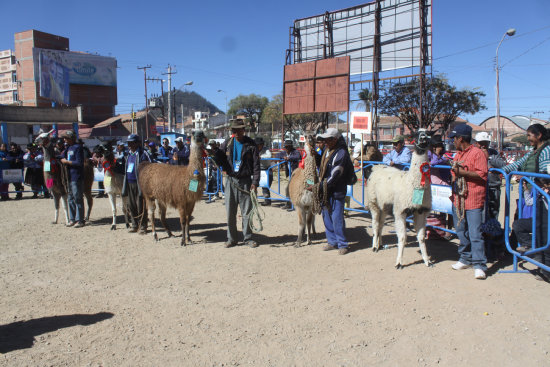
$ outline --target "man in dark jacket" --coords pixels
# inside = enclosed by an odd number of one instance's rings
[[[126,160],[124,181],[123,182],[122,196],[128,196],[128,203],[132,226],[129,232],[134,233],[138,231],[138,227],[141,222],[141,227],[140,234],[146,234],[148,216],[145,209],[144,200],[138,181],[139,166],[143,161],[151,162],[151,158],[147,152],[141,147],[141,140],[139,136],[135,134],[131,134],[128,138],[129,153]]]
[[[237,229],[236,224],[237,206],[240,207],[242,218],[242,226],[244,239],[244,243],[252,248],[259,246],[256,242],[252,240],[252,234],[249,225],[249,216],[252,206],[250,192],[255,191],[259,185],[260,175],[260,159],[256,145],[253,139],[245,135],[245,125],[243,119],[236,119],[231,121],[231,129],[233,137],[224,142],[221,147],[213,152],[216,164],[224,170],[227,175],[225,183],[225,202],[228,226],[226,247],[231,247],[237,244]]]
[[[84,226],[83,184],[83,176],[84,154],[83,148],[81,144],[77,143],[76,139],[76,135],[72,130],[68,130],[62,136],[68,146],[63,153],[63,158],[59,161],[68,167],[69,186],[68,195],[69,218],[70,220],[67,226],[74,226],[74,228],[79,228]]]
[[[8,159],[10,162],[10,169],[24,169],[24,158],[23,160],[24,153],[18,144],[12,142],[10,145],[10,150],[8,154]],[[22,182],[14,182],[13,184],[16,192],[16,199],[21,199],[24,189]]]
[[[328,244],[322,249],[326,251],[338,248],[340,256],[348,253],[348,243],[345,236],[345,227],[344,214],[345,200],[347,189],[346,178],[347,170],[352,169],[353,165],[345,142],[338,131],[333,128],[329,128],[325,133],[318,136],[325,141],[326,147],[321,161],[320,170],[321,190],[327,190],[327,202],[323,203],[322,215],[325,226],[327,240]]]

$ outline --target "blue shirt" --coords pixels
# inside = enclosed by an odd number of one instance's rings
[[[134,154],[130,152],[127,158],[127,170],[126,174],[128,182],[132,182],[133,183],[137,182],[136,168],[137,156],[139,154],[137,150]]]
[[[237,139],[234,139],[233,150],[233,170],[234,172],[238,172],[240,168],[242,157],[242,152],[243,144],[237,141]]]
[[[64,157],[72,163],[68,167],[69,171],[70,181],[73,182],[80,180],[82,176],[83,168],[83,160],[84,162],[83,154],[83,150],[81,144],[73,144],[66,149],[64,153]]]
[[[412,153],[409,148],[405,147],[403,147],[403,149],[398,153],[394,148],[391,152],[384,156],[383,161],[384,164],[389,165],[391,161],[393,161],[395,165],[402,168],[404,164],[408,164],[411,162],[412,154]]]

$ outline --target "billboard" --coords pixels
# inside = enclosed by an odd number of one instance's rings
[[[39,53],[39,78],[40,91],[39,96],[50,99],[50,100],[68,105],[70,92],[69,87],[69,69],[54,59],[43,53]]]
[[[420,66],[421,54],[421,43],[424,42],[425,52],[425,65],[431,64],[431,6],[432,0],[423,0],[423,10],[419,0],[380,0],[380,11],[377,12],[376,2],[369,3],[316,16],[295,20],[292,34],[293,40],[294,63],[301,63],[331,57],[337,57],[347,55],[351,57],[350,74],[357,75],[371,73],[375,70],[373,64],[375,45],[375,37],[379,36],[379,47],[377,51],[381,60],[381,64],[377,71],[385,71]],[[424,17],[426,33],[422,33],[420,17]],[[376,25],[381,26],[377,33]]]
[[[33,53],[34,58],[39,60],[50,59],[68,69],[68,74],[69,84],[80,84],[106,86],[117,86],[117,64],[115,58],[76,52],[54,50],[34,48]],[[41,60],[39,63],[35,63],[35,76],[40,75],[39,71],[41,67]]]

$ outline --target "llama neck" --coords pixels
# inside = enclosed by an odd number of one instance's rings
[[[426,150],[423,154],[418,154],[415,150],[412,155],[411,161],[410,168],[408,173],[413,187],[417,188],[421,187],[421,183],[422,175],[420,171],[420,168],[423,163],[428,162],[428,155]]]
[[[191,144],[190,148],[189,165],[193,170],[197,170],[202,171],[203,162],[202,157],[202,147],[193,141]]]
[[[304,179],[306,180],[310,180],[314,182],[316,182],[317,171],[316,170],[316,162],[315,158],[313,154],[317,154],[310,148],[306,148],[306,157],[304,163]]]

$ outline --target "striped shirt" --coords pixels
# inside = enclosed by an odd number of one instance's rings
[[[463,151],[458,151],[453,160],[456,162],[461,162],[461,167],[466,170],[475,172],[480,176],[482,180],[465,177],[467,187],[467,191],[465,199],[464,209],[469,210],[483,208],[485,203],[487,179],[488,175],[488,169],[487,158],[480,148],[471,145]],[[458,202],[458,197],[453,191],[452,199],[454,207],[459,207]],[[455,176],[454,172],[451,173]]]
[[[550,165],[550,145],[547,145],[542,151],[539,156],[539,173],[547,173],[548,166]],[[504,167],[501,169],[508,173],[514,171],[521,171],[522,167],[527,160],[535,151],[533,150],[525,155],[519,160]]]

